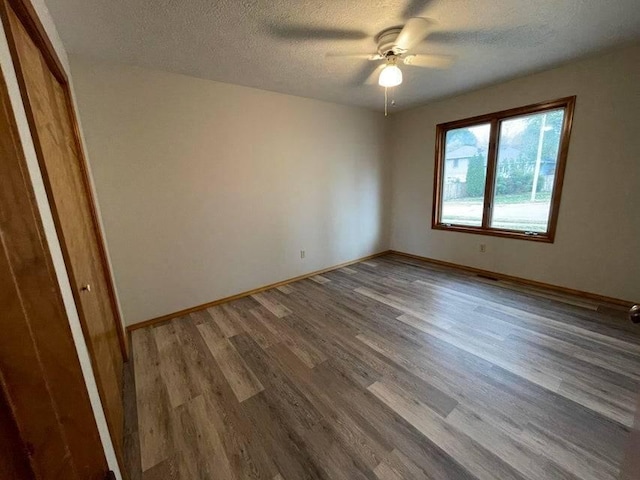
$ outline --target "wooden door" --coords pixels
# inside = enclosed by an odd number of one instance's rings
[[[4,17],[27,115],[61,243],[66,264],[104,410],[114,446],[122,469],[124,428],[123,415],[123,364],[126,359],[126,347],[121,323],[119,319],[89,182],[65,75],[54,62],[43,30],[33,27],[38,18],[29,13],[31,8],[23,1],[5,1]]]
[[[637,403],[634,425],[629,438],[624,460],[621,468],[620,477],[621,480],[640,480],[640,397]]]
[[[34,474],[30,465],[26,447],[20,437],[19,431],[12,414],[5,396],[4,392],[0,391],[0,451],[4,453],[0,457],[0,479],[15,479],[34,480]]]
[[[0,73],[0,382],[0,479],[103,480],[107,474],[107,464],[57,281],[20,142],[4,79]]]

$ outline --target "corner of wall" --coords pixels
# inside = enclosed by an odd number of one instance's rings
[[[386,241],[385,246],[387,250],[392,250],[394,245],[395,221],[394,223],[396,202],[395,197],[395,150],[396,144],[395,140],[396,134],[396,126],[399,119],[400,112],[388,116],[385,120],[385,143],[384,148],[387,171],[386,172],[386,190],[385,194],[386,202],[385,237]]]

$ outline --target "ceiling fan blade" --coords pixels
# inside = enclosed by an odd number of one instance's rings
[[[407,0],[407,4],[402,14],[402,18],[407,18],[415,17],[419,16],[425,12],[430,5],[435,0]]]
[[[375,69],[371,74],[366,80],[364,83],[367,85],[377,85],[378,83],[379,76],[382,70],[385,66],[386,65],[382,64],[375,68]]]
[[[357,40],[367,38],[368,34],[364,31],[352,29],[332,28],[317,28],[301,25],[291,25],[287,26],[272,26],[270,29],[272,34],[280,38],[294,40]]]
[[[341,53],[336,53],[330,52],[325,55],[325,57],[330,58],[336,58],[359,59],[364,59],[372,61],[379,60],[383,58],[380,54],[364,54],[356,53],[358,54],[350,53],[345,54]]]
[[[531,26],[524,29],[524,27],[500,28],[494,28],[483,30],[465,30],[435,31],[429,35],[429,43],[452,44],[460,45],[467,44],[490,46],[504,46],[508,44],[514,47],[522,47],[526,46],[530,47],[539,46],[548,38],[556,33],[551,27],[535,26]]]
[[[397,38],[396,43],[399,48],[405,51],[408,51],[425,39],[432,29],[434,24],[433,20],[421,17],[414,17],[409,19],[400,33]]]
[[[416,54],[412,55],[406,56],[403,61],[405,65],[419,67],[439,69],[449,69],[455,60],[455,57],[446,55],[417,54]]]

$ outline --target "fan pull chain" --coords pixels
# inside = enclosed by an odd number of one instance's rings
[[[388,116],[388,89],[386,86],[384,90],[385,92],[385,117]]]

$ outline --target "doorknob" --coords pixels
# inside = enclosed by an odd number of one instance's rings
[[[86,292],[91,292],[91,286],[90,284],[86,284],[81,287],[81,291]]]

